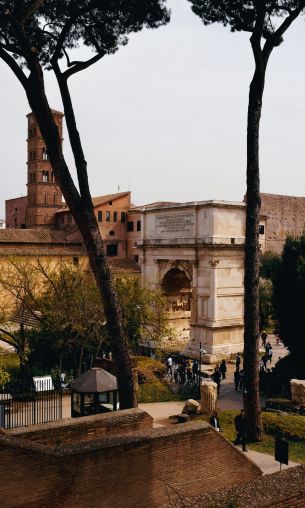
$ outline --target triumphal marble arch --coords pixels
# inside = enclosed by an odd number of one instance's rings
[[[142,208],[142,225],[141,240],[138,245],[142,252],[142,275],[144,283],[153,284],[161,288],[167,298],[170,317],[178,328],[189,336],[186,348],[189,355],[198,356],[200,342],[207,353],[206,359],[214,360],[217,355],[243,350],[243,299],[245,212],[245,204],[220,201],[199,202],[165,205],[157,205],[148,209]]]

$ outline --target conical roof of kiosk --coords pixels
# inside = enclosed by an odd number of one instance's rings
[[[91,369],[82,374],[76,379],[71,383],[71,391],[79,393],[100,393],[112,391],[117,390],[117,381],[116,377],[108,372],[101,368],[91,368]]]

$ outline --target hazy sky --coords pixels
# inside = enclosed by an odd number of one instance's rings
[[[172,19],[170,24],[157,30],[144,31],[131,37],[129,44],[114,55],[106,57],[90,69],[71,78],[71,91],[88,164],[92,195],[100,195],[130,189],[134,204],[141,204],[161,200],[186,201],[213,199],[241,200],[245,192],[246,125],[248,90],[253,68],[253,63],[248,34],[233,34],[223,26],[205,27],[192,12],[187,0],[169,0],[168,5],[172,7]],[[302,17],[286,35],[284,43],[271,55],[266,85],[261,130],[261,190],[265,192],[298,195],[305,195],[305,21]],[[4,216],[4,200],[26,194],[26,115],[29,110],[24,91],[4,63],[0,63],[1,148],[0,153],[0,216]],[[62,110],[59,94],[50,73],[45,74],[50,107]],[[64,152],[72,170],[73,163],[65,130]]]

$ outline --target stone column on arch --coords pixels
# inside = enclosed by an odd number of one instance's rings
[[[197,289],[198,285],[198,263],[199,262],[196,261],[192,262],[192,295],[191,316],[191,322],[195,322],[196,323],[198,319],[198,293]]]
[[[211,268],[210,269],[210,287],[209,310],[209,318],[212,322],[216,322],[217,320],[217,265],[219,264],[219,260],[215,259],[210,259],[209,262]]]

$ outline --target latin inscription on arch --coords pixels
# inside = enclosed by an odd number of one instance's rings
[[[156,224],[157,234],[180,233],[188,233],[193,235],[194,231],[194,214],[190,213],[174,215],[161,215],[156,217]]]

